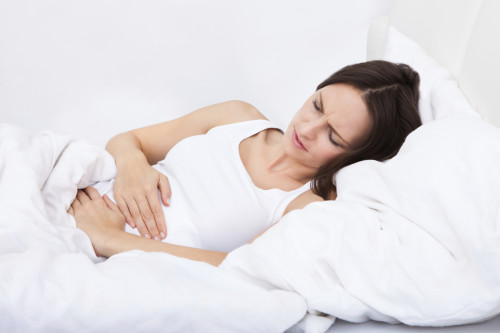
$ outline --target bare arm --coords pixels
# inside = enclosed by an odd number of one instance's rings
[[[150,165],[154,164],[163,159],[170,149],[183,139],[195,135],[204,134],[214,127],[226,124],[248,120],[265,118],[259,111],[249,104],[241,101],[228,101],[199,109],[179,118],[161,123],[129,131],[118,135],[112,138],[105,147],[115,157],[117,164],[122,160],[126,159],[129,161],[139,159],[141,163],[144,162],[144,157]]]
[[[78,191],[77,197],[71,206],[68,212],[75,217],[77,227],[83,230],[90,238],[96,254],[107,257],[123,252],[131,250],[156,251],[168,253],[180,257],[198,261],[202,261],[217,266],[225,259],[228,253],[200,249],[154,241],[150,239],[144,238],[124,232],[124,228],[125,218],[118,208],[106,195],[101,198],[97,190],[89,186],[85,191]],[[302,208],[310,202],[323,200],[309,191],[294,199],[286,211]]]
[[[99,192],[90,186],[86,189],[78,191],[77,196],[68,211],[76,220],[77,227],[83,230],[89,237],[97,255],[102,256],[109,257],[115,254],[131,250],[156,251],[169,253],[176,256],[194,260],[206,262],[213,265],[219,265],[223,260],[227,254],[223,252],[212,251],[170,244],[159,242],[124,232],[125,218],[118,208],[106,195],[101,198]]]
[[[165,252],[180,257],[198,261],[206,262],[212,265],[217,266],[224,260],[228,253],[200,249],[177,245],[161,242],[157,242],[122,231],[118,230],[114,230],[109,233],[106,241],[101,249],[101,255],[107,257],[123,252],[137,249],[150,252]]]

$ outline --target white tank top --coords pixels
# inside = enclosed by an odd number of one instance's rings
[[[240,157],[239,146],[241,141],[264,130],[275,127],[267,120],[253,120],[214,127],[204,135],[197,135],[183,139],[170,150],[165,159],[152,166],[168,177],[172,193],[169,207],[163,207],[167,228],[167,237],[162,241],[175,244],[211,250],[228,252],[247,243],[257,235],[279,220],[288,204],[300,194],[310,189],[309,183],[291,191],[286,191],[276,188],[264,190],[254,184]],[[113,201],[113,180],[94,185],[101,194],[107,193]],[[127,225],[125,231],[139,235],[137,229],[132,229]]]

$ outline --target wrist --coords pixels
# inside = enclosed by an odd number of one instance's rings
[[[129,132],[119,134],[111,139],[106,146],[106,150],[114,157],[117,167],[125,166],[131,163],[136,163],[134,162],[143,163],[148,163],[147,159],[142,149],[141,145],[139,141],[134,135]]]
[[[118,170],[128,168],[138,167],[146,165],[149,166],[149,164],[146,157],[143,152],[138,150],[139,151],[131,151],[126,153],[120,154],[121,155],[115,157],[115,162]]]
[[[116,246],[120,244],[119,238],[126,232],[119,230],[109,228],[104,232],[103,232],[99,241],[94,244],[94,249],[99,256],[109,257],[119,252]]]

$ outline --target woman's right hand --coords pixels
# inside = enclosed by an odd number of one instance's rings
[[[171,191],[168,178],[149,165],[132,163],[119,169],[114,186],[114,198],[120,210],[125,217],[127,222],[132,228],[136,227],[141,235],[147,238],[159,240],[164,239],[167,234],[166,224],[163,211],[159,197],[165,206],[169,206]]]

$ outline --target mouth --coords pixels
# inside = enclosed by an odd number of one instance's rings
[[[296,132],[295,127],[294,128],[292,135],[292,140],[294,145],[300,149],[305,150],[303,151],[308,151],[302,143]]]

